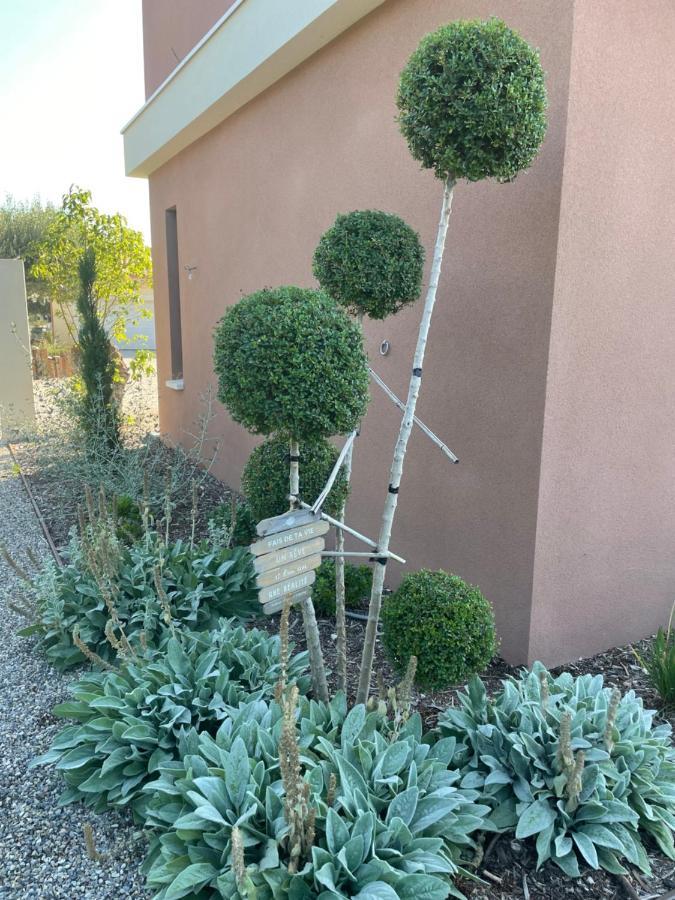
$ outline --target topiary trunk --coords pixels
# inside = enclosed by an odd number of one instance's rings
[[[416,406],[421,384],[423,363],[433,310],[436,298],[452,202],[455,180],[450,177],[446,181],[429,283],[420,325],[405,409],[400,427],[390,471],[389,486],[384,508],[376,553],[381,555],[379,563],[375,566],[356,702],[365,704],[369,696],[377,631],[380,614],[390,539],[408,442],[413,426]]]
[[[301,604],[306,639],[309,656],[313,690],[317,699],[324,701],[329,701],[329,695],[319,631],[313,603],[310,594]],[[299,445],[298,441],[291,439],[290,444],[290,497],[291,509],[296,508],[299,498]]]

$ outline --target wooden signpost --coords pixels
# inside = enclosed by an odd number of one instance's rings
[[[260,522],[256,529],[260,539],[250,546],[250,551],[255,557],[256,584],[259,589],[259,598],[265,614],[273,614],[281,609],[286,595],[290,596],[292,604],[304,599],[312,594],[309,589],[316,579],[315,571],[321,563],[321,553],[325,546],[323,535],[329,530],[329,524],[321,519],[320,515],[309,510],[299,509]]]

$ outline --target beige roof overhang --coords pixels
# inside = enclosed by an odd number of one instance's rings
[[[237,0],[204,36],[156,90],[123,129],[126,175],[146,177],[183,149],[210,130],[386,0]]]

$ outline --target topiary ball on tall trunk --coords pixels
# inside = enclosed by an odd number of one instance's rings
[[[289,508],[289,441],[282,436],[273,436],[254,449],[245,465],[242,475],[242,488],[252,512],[255,521],[283,514]],[[299,479],[301,499],[312,504],[324,487],[339,455],[337,449],[324,438],[313,442],[300,444]],[[329,515],[338,515],[349,493],[349,486],[342,468],[322,508]]]
[[[500,181],[511,181],[519,171],[530,166],[545,136],[547,98],[544,75],[538,53],[521,36],[493,17],[487,21],[474,20],[453,22],[424,37],[410,58],[401,76],[397,100],[400,127],[412,154],[426,168],[433,168],[438,178],[465,178],[472,181],[493,177]]]
[[[365,413],[368,399],[368,368],[360,329],[338,305],[322,291],[289,286],[262,290],[245,297],[227,311],[218,324],[215,335],[214,367],[219,381],[218,398],[227,406],[233,419],[255,433],[274,434],[304,442],[352,431]]]
[[[463,581],[460,577],[441,571],[423,570],[406,575],[395,593],[384,602],[382,616],[384,645],[398,671],[404,671],[411,656],[417,656],[416,682],[422,687],[434,690],[448,688],[483,670],[495,655],[497,644],[492,607],[479,590]]]
[[[355,314],[362,314],[374,319],[383,319],[417,300],[421,290],[424,260],[424,251],[417,233],[398,216],[375,210],[363,210],[338,215],[333,225],[323,234],[315,251],[313,261],[313,272],[323,289],[337,302]]]

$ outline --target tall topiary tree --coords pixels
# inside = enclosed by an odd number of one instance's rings
[[[360,323],[365,315],[379,321],[417,300],[421,290],[424,259],[424,250],[417,233],[398,216],[375,210],[363,210],[338,215],[335,222],[321,237],[313,257],[313,272],[320,284],[331,297],[355,315]],[[347,689],[345,560],[337,555],[335,568],[336,584],[336,614],[338,689]],[[345,459],[346,478],[350,480],[353,461],[353,443]],[[344,531],[337,529],[336,550],[344,552]],[[345,508],[343,503],[338,520],[344,522]]]
[[[292,507],[299,494],[300,443],[312,444],[330,435],[351,433],[365,412],[368,396],[368,370],[360,329],[324,292],[296,287],[281,287],[263,290],[245,297],[225,314],[216,330],[214,362],[219,381],[219,398],[228,408],[233,418],[254,433],[278,434],[288,440],[290,459],[289,485]],[[313,602],[308,598],[302,607],[315,693],[321,699],[328,699],[328,690]]]
[[[83,386],[83,394],[79,406],[80,420],[86,436],[97,445],[112,449],[119,444],[119,416],[114,390],[116,367],[113,349],[104,326],[97,313],[97,300],[95,292],[97,270],[95,250],[87,248],[79,263],[80,289],[77,300],[77,309],[80,323],[78,337],[80,351],[79,368]]]
[[[417,341],[406,405],[394,453],[378,542],[381,562],[375,570],[356,702],[364,702],[368,699],[389,544],[407,447],[421,383],[423,362],[440,275],[454,187],[459,178],[474,181],[492,177],[503,183],[512,180],[533,162],[545,134],[547,101],[544,75],[537,51],[497,18],[486,21],[459,21],[443,27],[423,38],[401,75],[397,101],[400,127],[413,156],[445,183],[442,206],[428,288]]]

